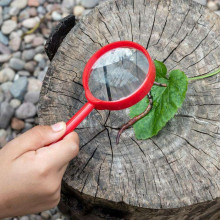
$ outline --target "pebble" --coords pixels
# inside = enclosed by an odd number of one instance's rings
[[[39,80],[35,78],[29,78],[28,81],[28,86],[27,90],[29,91],[33,91],[31,92],[36,91],[40,91],[41,90],[42,82]]]
[[[20,76],[30,76],[30,73],[27,71],[19,71],[18,74]]]
[[[37,8],[37,12],[40,14],[45,14],[46,13],[46,9],[42,6],[40,6]]]
[[[21,101],[18,99],[13,99],[10,101],[10,105],[15,109],[16,109],[21,105]]]
[[[0,52],[3,54],[10,54],[11,52],[9,48],[4,45],[5,44],[0,43]]]
[[[6,22],[5,20],[1,28],[2,33],[7,35],[11,33],[12,31],[16,29],[17,25],[16,21],[12,20],[7,20]]]
[[[220,6],[220,2],[218,1],[208,1],[207,6],[210,10],[214,11],[218,10]]]
[[[8,45],[9,41],[7,37],[0,31],[0,42],[4,44],[4,45]]]
[[[17,35],[17,36],[11,39],[9,43],[10,48],[14,51],[18,51],[19,47],[20,49],[21,41],[21,37]]]
[[[35,18],[31,18],[25,19],[22,23],[22,25],[27,28],[33,28],[36,24],[40,22],[40,18],[38,17],[33,17]]]
[[[37,62],[39,62],[43,59],[43,55],[41,54],[37,54],[34,56],[34,60]]]
[[[34,47],[44,44],[45,40],[43,37],[36,37],[33,39],[33,43],[32,44]]]
[[[81,16],[83,13],[85,9],[83,6],[77,5],[79,6],[75,6],[73,10],[73,14],[77,17]]]
[[[3,83],[8,81],[12,81],[14,79],[15,75],[14,69],[13,71],[11,68],[5,68],[1,70],[0,73],[0,83]]]
[[[42,83],[46,74],[46,71],[40,71],[38,75],[38,78]]]
[[[33,72],[34,72],[36,64],[36,62],[34,61],[30,61],[26,63],[25,64],[24,69],[32,73]]]
[[[57,12],[58,11],[53,11],[52,14],[52,18],[54,21],[58,21],[62,19],[62,15]]]
[[[28,61],[32,60],[35,55],[35,50],[34,49],[30,49],[28,50],[24,50],[22,54],[22,59],[26,61]]]
[[[41,214],[41,216],[45,219],[50,219],[51,215],[52,214],[48,211],[43,211]]]
[[[21,104],[18,109],[17,109],[15,114],[17,118],[22,119],[30,118],[31,117],[35,116],[37,111],[35,105],[31,103],[27,102],[22,104]]]
[[[4,92],[5,93],[9,92],[11,87],[13,83],[11,82],[6,82],[2,84],[1,83],[1,87]]]
[[[28,6],[32,6],[36,7],[39,6],[39,1],[37,0],[28,0]]]
[[[10,8],[9,13],[11,16],[15,16],[16,15],[17,16],[19,12],[19,9],[15,7],[11,7],[13,8]]]
[[[24,61],[20,60],[22,59],[15,58],[11,58],[9,63],[10,67],[14,69],[15,70],[22,70],[23,69],[25,65]]]
[[[2,147],[7,144],[7,139],[6,141],[7,135],[7,134],[6,130],[2,129],[0,129],[0,147]]]
[[[0,2],[0,6],[6,6],[10,4],[11,0],[1,0]]]
[[[39,91],[31,91],[27,92],[24,99],[26,102],[30,102],[34,104],[36,104],[38,102],[40,93]]]
[[[7,128],[14,113],[14,110],[12,106],[7,102],[2,102],[0,106],[0,128],[6,129]]]
[[[35,49],[35,52],[38,53],[44,53],[44,46],[40,45],[39,47],[38,45]]]
[[[21,58],[21,52],[19,51],[15,52],[13,54],[14,59],[15,58],[19,58],[17,59]]]
[[[81,2],[82,6],[84,6],[86,8],[92,8],[96,6],[99,2],[99,0],[82,0]]]
[[[10,90],[11,93],[14,98],[21,100],[23,99],[27,88],[28,81],[26,77],[20,77],[19,79],[14,82]]]
[[[37,15],[37,11],[35,7],[30,7],[32,8],[29,8],[28,12],[31,18],[32,17],[36,17]]]
[[[4,94],[1,88],[0,89],[0,103],[4,101]]]
[[[20,120],[16,118],[12,118],[11,124],[11,128],[15,130],[22,130],[25,126],[25,125],[24,121]]]
[[[11,55],[9,54],[0,54],[0,63],[4,63],[8,61],[11,57]]]
[[[27,44],[32,42],[35,38],[36,36],[33,34],[29,35],[26,35],[24,38],[25,43],[27,43]]]
[[[21,9],[25,8],[27,5],[27,0],[13,0],[11,4],[11,7],[15,7]]]
[[[29,220],[29,217],[27,216],[22,216],[24,217],[20,217],[19,220]]]

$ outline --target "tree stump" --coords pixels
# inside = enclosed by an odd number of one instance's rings
[[[120,111],[100,111],[94,110],[89,116],[76,130],[80,137],[80,153],[70,164],[63,179],[62,198],[60,205],[61,210],[71,215],[73,219],[206,219],[220,219],[220,94],[220,76],[216,75],[207,79],[189,83],[187,95],[183,106],[172,120],[161,130],[157,136],[147,140],[136,140],[133,128],[126,130],[122,135],[119,145],[116,145],[116,135],[121,125],[129,120],[128,109]],[[39,109],[39,124],[51,124],[62,120],[66,121],[81,108],[86,101],[82,84],[82,74],[86,63],[93,53],[105,45],[114,41],[125,40],[134,41],[146,47],[152,58],[165,62],[169,71],[173,69],[181,69],[190,77],[208,73],[220,68],[220,18],[202,6],[190,0],[112,0],[105,1],[93,10],[71,29],[61,44],[52,61],[45,78],[41,93]]]

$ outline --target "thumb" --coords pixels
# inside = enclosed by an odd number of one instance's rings
[[[66,125],[63,121],[58,123],[51,126],[37,126],[26,132],[10,142],[8,146],[16,157],[28,151],[33,151],[48,145],[58,140],[63,136],[66,130]]]

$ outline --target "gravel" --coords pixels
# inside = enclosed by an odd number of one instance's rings
[[[14,30],[16,29],[17,25],[16,21],[12,20],[7,20],[6,22],[5,20],[1,28],[2,33],[7,35],[8,34],[9,34]]]
[[[24,68],[25,64],[26,63],[22,60],[18,58],[14,58],[14,56],[10,61],[9,63],[10,67],[14,69],[15,70],[22,70]]]
[[[12,106],[7,102],[2,102],[0,105],[0,129],[3,129],[1,128],[5,129],[7,128],[14,113],[14,110]]]
[[[4,68],[4,69],[0,71],[0,83],[3,83],[8,81],[12,81],[14,79],[15,75],[14,69],[13,71],[11,68]]]
[[[24,119],[28,118],[33,117],[36,115],[37,109],[36,111],[36,106],[32,103],[29,102],[21,104],[17,110],[16,109],[15,116],[20,119]]]
[[[28,81],[26,77],[21,77],[19,78],[15,81],[14,82],[10,89],[10,91],[13,97],[20,100],[23,100],[27,87]]]

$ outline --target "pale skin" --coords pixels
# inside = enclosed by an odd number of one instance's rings
[[[70,133],[62,140],[56,143],[53,143],[58,140],[64,135],[66,128],[65,122],[61,122],[52,126],[37,126],[16,138],[3,147],[0,151],[0,219],[3,218],[35,213],[55,207],[59,202],[60,198],[61,182],[62,178],[70,160],[71,160],[78,154],[79,148],[79,140],[78,135],[74,132]]]

